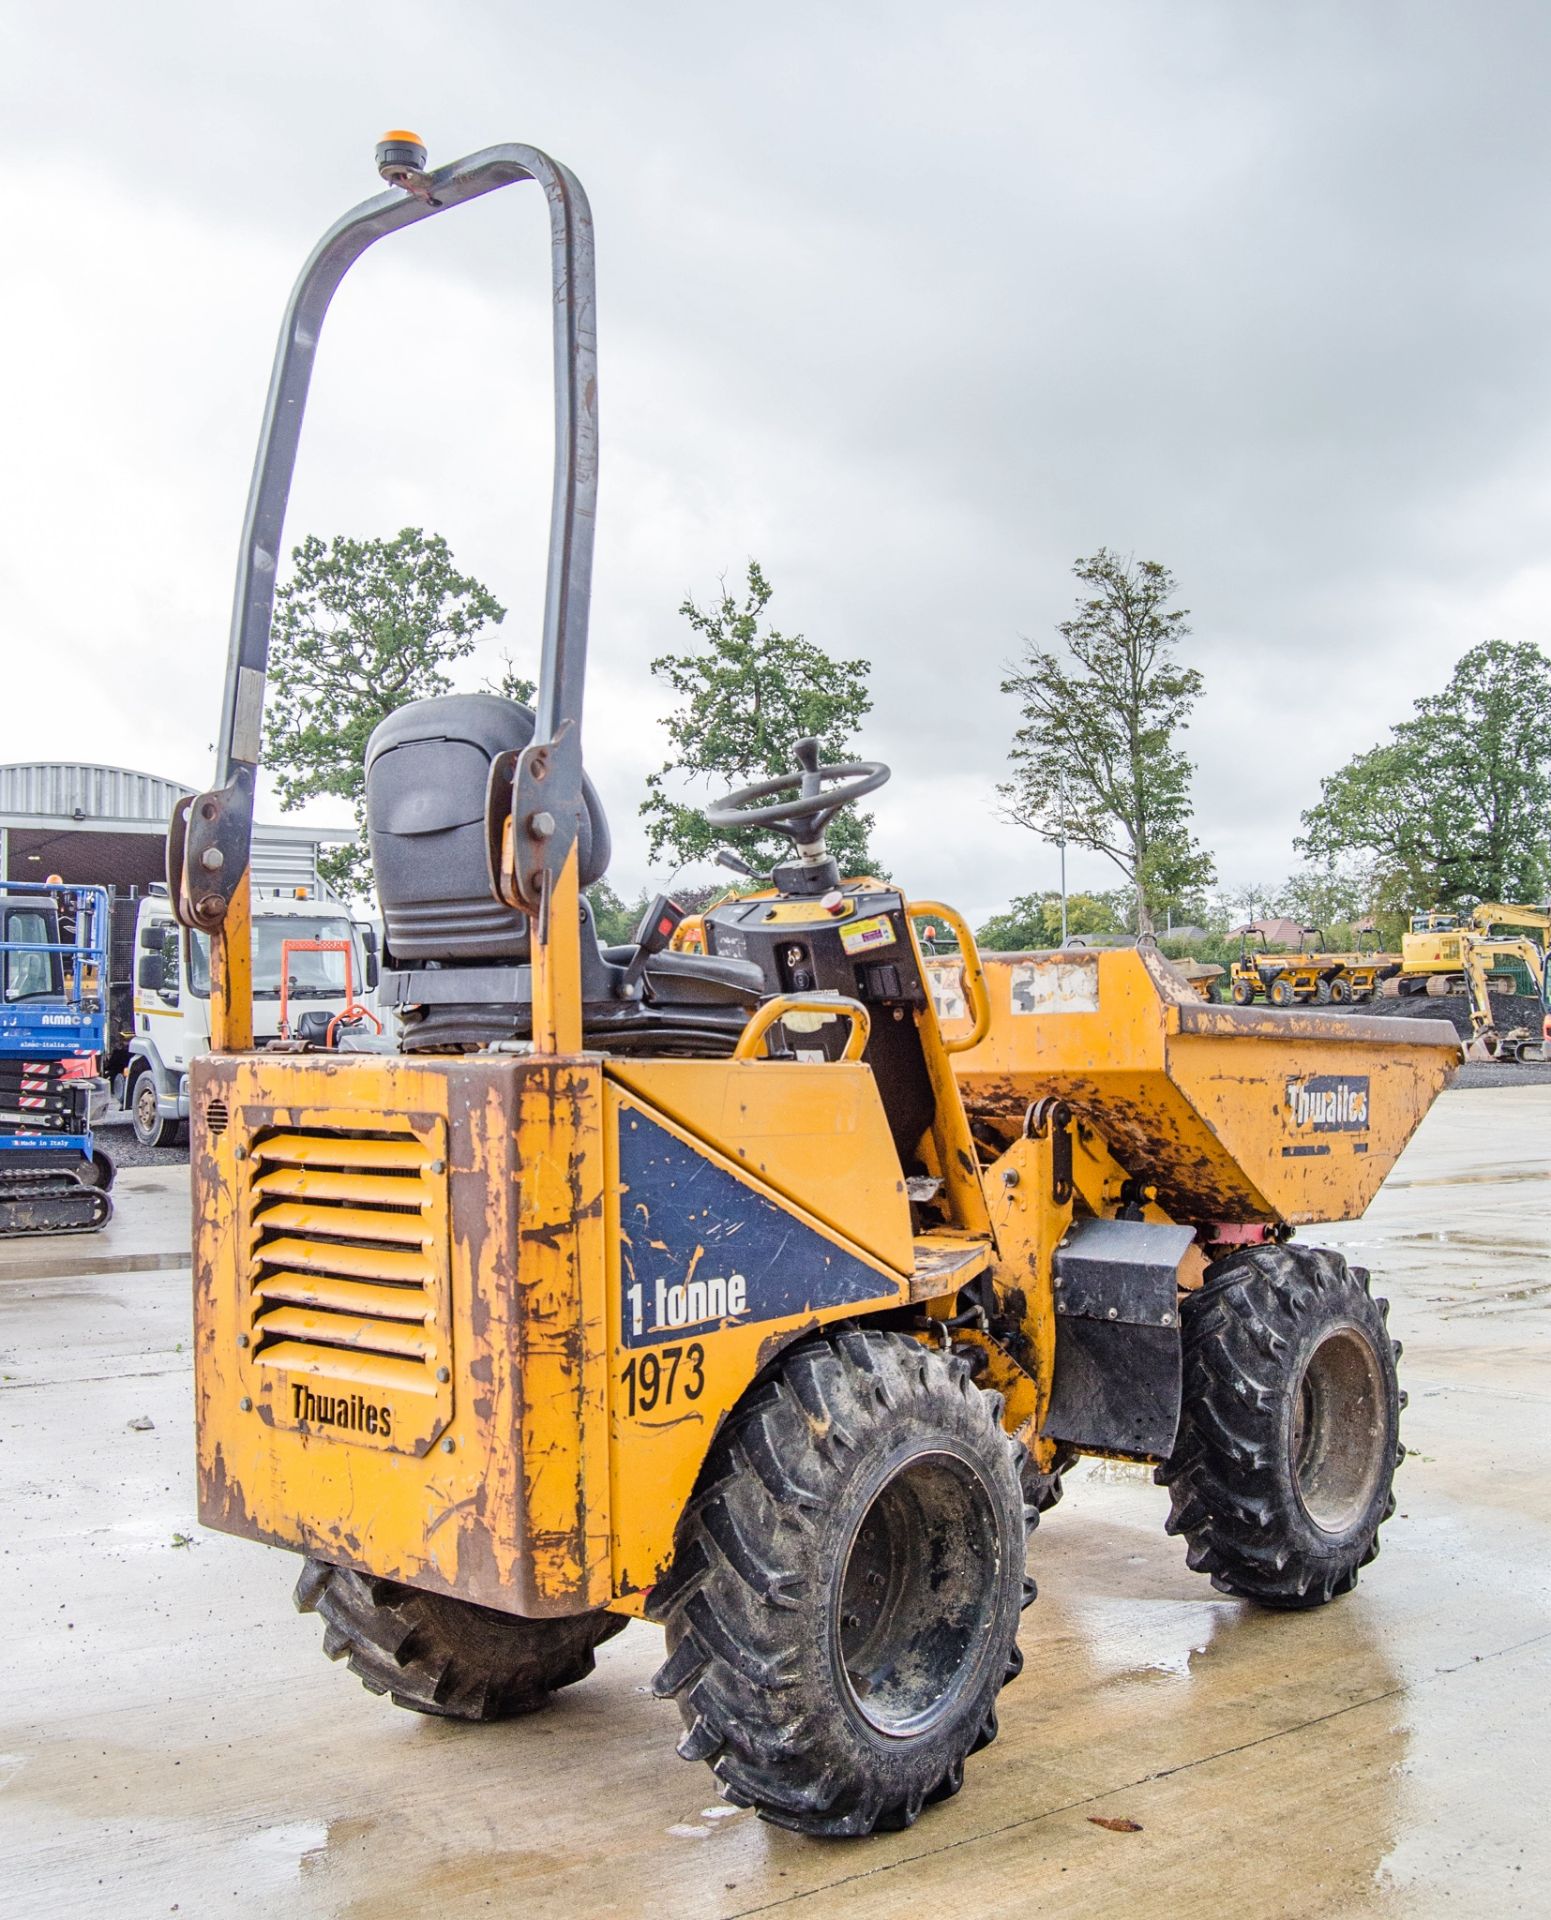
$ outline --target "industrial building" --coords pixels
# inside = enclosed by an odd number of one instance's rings
[[[0,765],[0,881],[57,878],[68,884],[100,884],[124,893],[140,892],[165,878],[165,836],[174,805],[195,789],[185,783],[126,768],[83,763],[41,762]],[[287,887],[313,881],[318,848],[351,840],[350,831],[298,825],[264,825],[254,830],[253,879],[259,887]]]

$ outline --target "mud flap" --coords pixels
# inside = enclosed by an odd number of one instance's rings
[[[1043,1429],[1046,1436],[1086,1450],[1162,1459],[1172,1450],[1180,1416],[1182,1368],[1178,1304],[1178,1269],[1195,1238],[1192,1228],[1144,1221],[1087,1219],[1076,1221],[1055,1253],[1056,1349],[1052,1399]]]

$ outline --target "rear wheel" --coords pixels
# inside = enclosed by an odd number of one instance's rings
[[[1354,992],[1351,984],[1346,978],[1338,977],[1329,983],[1328,997],[1331,1003],[1337,1005],[1348,1005],[1354,999]]]
[[[1182,1305],[1185,1400],[1175,1451],[1155,1476],[1171,1490],[1169,1532],[1186,1536],[1190,1567],[1208,1573],[1218,1590],[1283,1608],[1312,1608],[1348,1591],[1378,1551],[1378,1529],[1395,1508],[1390,1483],[1402,1457],[1397,1421],[1405,1400],[1396,1376],[1400,1347],[1386,1331],[1387,1302],[1369,1296],[1366,1273],[1326,1249],[1259,1247],[1228,1259]]]
[[[1034,1595],[1025,1574],[1026,1534],[1037,1518],[1020,1485],[1021,1448],[1000,1427],[1000,1397],[974,1387],[967,1364],[898,1333],[853,1329],[803,1343],[734,1412],[713,1447],[698,1491],[680,1522],[672,1573],[654,1596],[652,1614],[666,1623],[668,1654],[653,1689],[677,1699],[686,1727],[680,1755],[710,1763],[728,1798],[785,1828],[812,1834],[855,1835],[911,1825],[923,1807],[959,1791],[965,1758],[996,1737],[996,1695],[1022,1664],[1016,1641],[1019,1611]]]
[[[1234,1004],[1241,1006],[1250,1004],[1255,1000],[1256,990],[1253,984],[1246,980],[1241,979],[1233,981],[1231,993]]]
[[[318,1613],[325,1623],[324,1650],[332,1660],[344,1659],[370,1692],[388,1695],[396,1705],[425,1714],[471,1721],[489,1721],[520,1715],[542,1707],[553,1692],[592,1673],[595,1648],[627,1625],[626,1617],[599,1611],[564,1618],[526,1619],[309,1559],[294,1591],[298,1611]]]
[[[1314,1002],[1319,1005],[1329,1005],[1335,996],[1332,982],[1326,978],[1321,977],[1316,983],[1313,994]]]
[[[179,1144],[182,1128],[181,1121],[166,1118],[160,1114],[155,1076],[150,1068],[143,1068],[133,1083],[130,1096],[130,1109],[135,1139],[144,1148],[167,1148]]]

